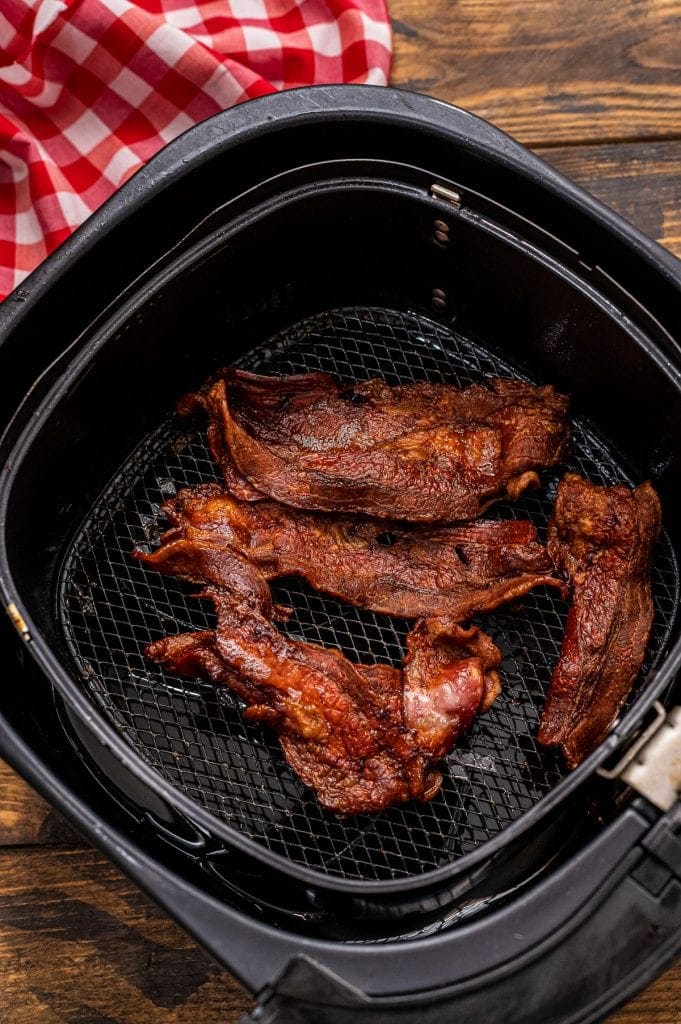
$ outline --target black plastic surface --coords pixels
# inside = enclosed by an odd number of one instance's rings
[[[484,194],[512,210],[508,224],[524,217],[557,237],[556,248],[618,307],[605,321],[643,332],[644,342],[631,344],[616,330],[591,350],[593,366],[580,362],[579,323],[564,321],[558,332],[540,331],[546,367],[564,365],[567,382],[582,377],[586,406],[615,393],[640,395],[641,403],[605,401],[604,413],[621,448],[629,427],[632,459],[643,472],[653,472],[665,497],[665,508],[674,513],[678,492],[678,348],[672,336],[678,325],[680,266],[673,258],[500,133],[467,114],[421,97],[384,90],[333,88],[271,97],[220,116],[177,141],[141,172],[0,308],[0,353],[3,395],[9,407],[67,346],[88,343],[87,328],[142,275],[206,215],[291,160],[351,158],[401,160],[415,153],[432,176]],[[169,858],[154,849],[151,857],[121,833],[105,800],[87,805],[77,796],[78,774],[66,784],[54,753],[59,733],[41,737],[41,721],[25,721],[28,746],[4,717],[0,719],[0,750],[118,863],[209,948],[256,989],[271,983],[301,950],[374,996],[379,992],[398,1002],[374,1008],[373,1020],[471,1021],[503,1012],[503,1023],[549,1021],[560,1024],[594,1021],[663,966],[678,948],[681,925],[677,882],[663,882],[659,867],[647,872],[637,844],[647,829],[646,818],[628,811],[598,838],[601,875],[576,857],[570,874],[554,874],[546,888],[539,884],[515,903],[519,930],[513,931],[511,917],[488,916],[432,939],[358,946],[301,938],[258,922],[209,896],[207,888],[168,868]],[[1,569],[4,601],[17,599],[35,643],[14,642],[23,658],[41,647],[37,664],[56,680],[60,667],[42,641],[54,642],[55,623],[25,606],[5,557]],[[157,791],[150,778],[74,694],[71,705],[94,742],[108,746],[113,760],[135,775],[143,792]],[[33,572],[33,587],[45,590],[45,576],[34,572],[40,559],[58,556],[70,510],[59,508],[53,526],[38,537],[44,549],[26,552],[23,587]],[[621,736],[634,730],[648,702],[671,685],[680,657],[673,651],[646,696],[618,728]],[[38,383],[5,441],[6,454],[48,383],[64,371],[63,363]],[[466,304],[481,284],[469,275],[456,297],[464,323],[474,310]],[[411,240],[400,255],[428,283],[433,260],[416,258]],[[453,259],[444,284],[454,290],[468,261]],[[265,266],[282,256],[267,250],[267,238],[253,236]],[[407,227],[401,216],[391,222],[388,251]],[[544,908],[563,916],[564,928],[549,914],[536,914],[542,896],[551,898]],[[539,313],[526,308],[523,324],[541,325]],[[39,706],[15,710],[20,718],[40,717]],[[314,1020],[328,1019],[326,1007],[313,1007]],[[598,877],[607,881],[595,895],[589,885]],[[592,758],[579,778],[586,778],[599,758]],[[399,291],[408,274],[392,282]],[[504,307],[500,325],[514,312]],[[476,218],[459,221],[468,230]],[[598,756],[616,746],[615,737]],[[538,238],[530,223],[526,235]]]

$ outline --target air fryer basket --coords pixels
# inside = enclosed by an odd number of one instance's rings
[[[76,669],[91,699],[148,763],[195,801],[243,834],[295,863],[344,878],[374,880],[409,877],[455,862],[534,806],[565,774],[559,755],[539,748],[535,738],[540,712],[561,645],[567,605],[549,589],[529,595],[515,610],[503,608],[483,621],[503,652],[503,694],[488,714],[478,720],[445,761],[444,784],[436,800],[346,820],[324,810],[288,768],[276,740],[267,731],[246,724],[230,691],[168,676],[144,657],[144,646],[155,638],[184,629],[213,628],[215,616],[192,595],[197,589],[147,570],[130,559],[132,546],[155,544],[162,527],[158,504],[182,487],[220,478],[207,446],[203,422],[188,425],[172,415],[139,444],[84,520],[65,556],[56,604]],[[425,316],[377,307],[348,307],[319,313],[261,342],[237,360],[239,366],[266,374],[328,371],[345,384],[378,375],[394,384],[426,379],[464,385],[489,375],[517,376],[518,370],[496,353]],[[342,650],[352,661],[402,663],[407,622],[354,609],[293,579],[275,586],[275,598],[295,610],[285,629],[294,636]],[[655,624],[644,669],[628,703],[630,707],[645,686],[645,676],[666,649],[677,601],[678,574],[671,542],[665,534],[657,549],[653,580]],[[629,470],[590,426],[578,420],[570,466],[600,484],[632,479]],[[493,509],[493,516],[531,518],[543,536],[559,472],[547,474],[542,491]]]
[[[640,338],[581,278],[520,239],[507,241],[492,217],[481,222],[476,209],[438,214],[425,175],[421,183],[335,175],[318,187],[297,184],[225,228],[209,231],[118,311],[71,370],[33,448],[40,471],[54,478],[56,516],[40,504],[40,519],[53,521],[66,503],[69,512],[50,588],[55,638],[65,668],[76,675],[80,692],[156,772],[227,828],[219,833],[253,841],[253,854],[266,850],[318,875],[368,882],[394,881],[461,864],[461,860],[551,793],[564,774],[558,756],[537,747],[534,735],[553,664],[559,652],[567,607],[551,592],[531,593],[517,610],[504,609],[485,620],[503,650],[504,696],[447,758],[443,790],[434,801],[358,819],[327,814],[287,768],[277,745],[264,730],[245,724],[229,691],[165,676],[143,657],[144,644],[169,632],[205,626],[207,613],[190,588],[144,569],[129,557],[134,543],[150,543],[162,528],[158,503],[179,486],[217,478],[200,423],[187,426],[170,415],[175,398],[225,361],[271,373],[328,369],[347,382],[379,374],[392,382],[427,378],[461,384],[492,374],[521,374],[567,386],[574,396],[577,425],[572,466],[599,482],[640,479],[641,471],[607,437],[579,387],[585,377],[573,350],[605,336],[629,345],[633,367]],[[287,629],[307,639],[339,647],[352,658],[400,663],[406,624],[352,609],[292,582],[276,591],[296,611]],[[654,582],[656,619],[646,672],[661,658],[670,639],[678,582],[673,543],[666,534],[657,549]],[[544,531],[558,473],[552,474],[541,491],[492,514],[528,516]],[[632,388],[628,372],[609,382],[606,410],[620,431],[627,425],[613,390]],[[486,274],[485,297],[466,293],[476,274]],[[440,286],[425,315],[423,280]],[[435,220],[447,224],[448,246],[433,236]],[[648,376],[635,382],[644,399],[653,386]],[[400,259],[406,268],[395,282],[385,279]],[[515,322],[499,320],[510,303],[516,306]],[[97,480],[109,477],[105,490],[96,497]],[[350,306],[357,297],[372,304]],[[644,688],[645,671],[633,698]]]
[[[632,984],[635,967],[623,940],[653,926],[669,950],[681,902],[659,874],[631,876],[650,828],[650,809],[622,805],[623,789],[594,780],[594,771],[639,730],[654,699],[670,700],[678,660],[680,364],[674,329],[680,274],[672,259],[509,140],[461,111],[387,90],[340,89],[273,97],[194,130],[155,160],[42,269],[0,320],[6,396],[36,381],[3,440],[8,464],[0,488],[0,582],[31,693],[49,679],[63,732],[59,745],[41,750],[39,702],[32,762],[20,737],[29,729],[19,695],[11,730],[0,721],[0,746],[152,894],[255,990],[286,968],[279,994],[292,1021],[291,1000],[318,999],[309,1020],[356,1019],[367,998],[338,979],[369,992],[374,1020],[449,1020],[436,1009],[414,1009],[426,990],[440,999],[461,985],[460,1005],[500,1022],[509,960],[537,946],[555,969],[552,948],[563,934],[568,961],[590,976],[582,1003],[606,1007],[605,974],[581,959],[577,921],[598,951],[609,928],[618,941],[618,990]],[[323,811],[288,769],[269,734],[244,723],[229,692],[163,674],[142,656],[147,640],[211,621],[190,587],[144,569],[128,557],[133,544],[154,544],[162,527],[158,505],[178,487],[217,478],[200,421],[181,421],[173,411],[176,398],[226,363],[275,374],[325,368],[342,379],[445,380],[461,384],[495,373],[555,384],[572,395],[576,443],[567,464],[599,482],[652,478],[662,498],[665,527],[652,567],[656,622],[643,671],[621,720],[603,745],[577,771],[566,774],[558,756],[539,749],[533,737],[568,609],[543,589],[483,620],[503,651],[504,696],[446,759],[443,792],[431,803],[345,821]],[[405,624],[345,606],[294,581],[282,581],[276,593],[296,610],[287,630],[362,660],[400,661]],[[548,993],[528,966],[523,1020],[572,1019],[572,970]],[[545,475],[542,490],[490,514],[529,517],[543,533],[559,470]],[[79,763],[85,792],[103,791],[96,829],[77,796]],[[327,980],[294,960],[303,953],[339,975]],[[120,829],[124,805],[138,846]],[[483,974],[490,999],[469,986]]]

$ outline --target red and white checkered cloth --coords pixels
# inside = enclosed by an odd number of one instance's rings
[[[0,300],[155,152],[193,124],[246,99],[297,86],[336,82],[387,84],[391,60],[391,30],[384,0],[0,0]]]

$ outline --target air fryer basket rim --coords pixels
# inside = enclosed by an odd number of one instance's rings
[[[203,811],[143,763],[113,728],[92,714],[92,709],[39,634],[29,615],[21,610],[33,639],[28,648],[42,669],[58,686],[104,744],[125,764],[143,777],[147,784],[230,843],[239,845],[239,835],[227,826],[225,835],[213,816]],[[273,866],[314,882],[318,886],[362,892],[393,892],[423,887],[462,869],[463,860],[415,877],[389,882],[350,881],[336,878],[328,879],[312,870],[293,865],[284,857],[261,848],[246,839],[249,854],[270,862]],[[338,114],[338,101],[349,95],[346,88],[323,89],[322,103],[311,100],[309,90],[268,98],[241,109],[232,133],[274,130],[267,114],[271,98],[292,109],[294,116],[321,116],[325,107]],[[679,269],[669,262],[672,257],[554,172],[550,172],[550,185],[622,236],[668,276],[675,270],[674,280],[678,287]],[[376,113],[376,90],[352,87],[349,108],[340,112],[340,116],[358,111],[364,97],[371,100],[372,113],[377,116],[393,113],[395,104],[408,107],[410,120],[418,107],[420,119],[428,123],[429,115],[438,114],[433,120],[441,122],[453,113],[451,107],[426,98],[384,90]],[[499,160],[521,164],[528,177],[546,176],[545,165],[503,135],[469,114],[459,112],[469,128],[474,124],[496,144],[494,155]],[[29,302],[36,303],[51,286],[51,270],[58,272],[60,262],[90,247],[96,226],[86,225],[67,246],[50,258],[28,283]],[[133,211],[140,194],[140,175],[147,178],[150,186],[162,184],[169,158],[165,150],[156,167],[154,160],[118,194],[119,203],[110,203],[95,217],[102,224],[107,224],[107,211],[115,218],[126,215],[126,200]],[[620,741],[617,733],[613,735],[574,773],[542,801],[545,811],[560,800],[610,754]],[[679,640],[657,671],[656,681],[632,712],[638,719],[674,676],[681,661],[681,644]],[[22,451],[30,444],[37,425],[35,421],[22,435],[14,448],[11,471],[5,473],[1,498],[3,522],[11,482],[20,462]],[[4,531],[0,556],[0,583],[5,601],[18,603],[8,563]],[[208,141],[217,121],[222,125],[231,115],[219,115],[209,123],[192,130],[167,149],[176,151],[180,165],[190,136],[203,130]],[[59,399],[71,373],[81,363],[78,357],[71,363],[62,381],[50,391],[50,397],[42,403],[43,409]],[[528,826],[521,817],[498,836],[501,845]],[[0,337],[12,327],[12,310],[0,312]],[[483,847],[466,856],[466,863],[474,864],[483,849],[488,857],[495,841],[491,840]],[[202,156],[199,137],[199,155],[193,145],[195,160]]]

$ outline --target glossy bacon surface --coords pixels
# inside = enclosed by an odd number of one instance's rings
[[[596,747],[612,726],[639,673],[644,657],[653,619],[650,576],[652,547],[660,531],[661,515],[658,497],[650,482],[633,489],[623,485],[600,487],[574,474],[567,474],[559,484],[554,514],[549,524],[548,548],[557,565],[566,573],[574,590],[561,654],[552,679],[538,734],[540,743],[560,746],[570,767],[576,766]]]
[[[298,509],[359,512],[377,517],[418,522],[458,522],[478,517],[495,501],[505,498],[517,499],[527,488],[539,485],[538,471],[560,461],[568,445],[567,399],[549,386],[537,387],[519,380],[495,378],[461,389],[445,384],[423,382],[393,386],[375,378],[344,389],[329,375],[321,373],[276,378],[227,368],[212,385],[180,403],[185,411],[200,405],[208,414],[210,445],[231,492],[246,501],[269,497]]]
[[[148,567],[198,583],[233,586],[235,571],[251,577],[250,586],[257,586],[258,573],[268,580],[290,575],[302,576],[315,588],[376,612],[410,618],[446,615],[460,622],[519,598],[539,584],[562,588],[546,550],[537,540],[535,527],[528,521],[482,521],[457,527],[406,526],[350,516],[299,512],[274,502],[248,503],[236,499],[218,485],[208,484],[181,491],[161,509],[172,524],[154,553],[134,552]],[[236,555],[249,560],[251,570]]]

